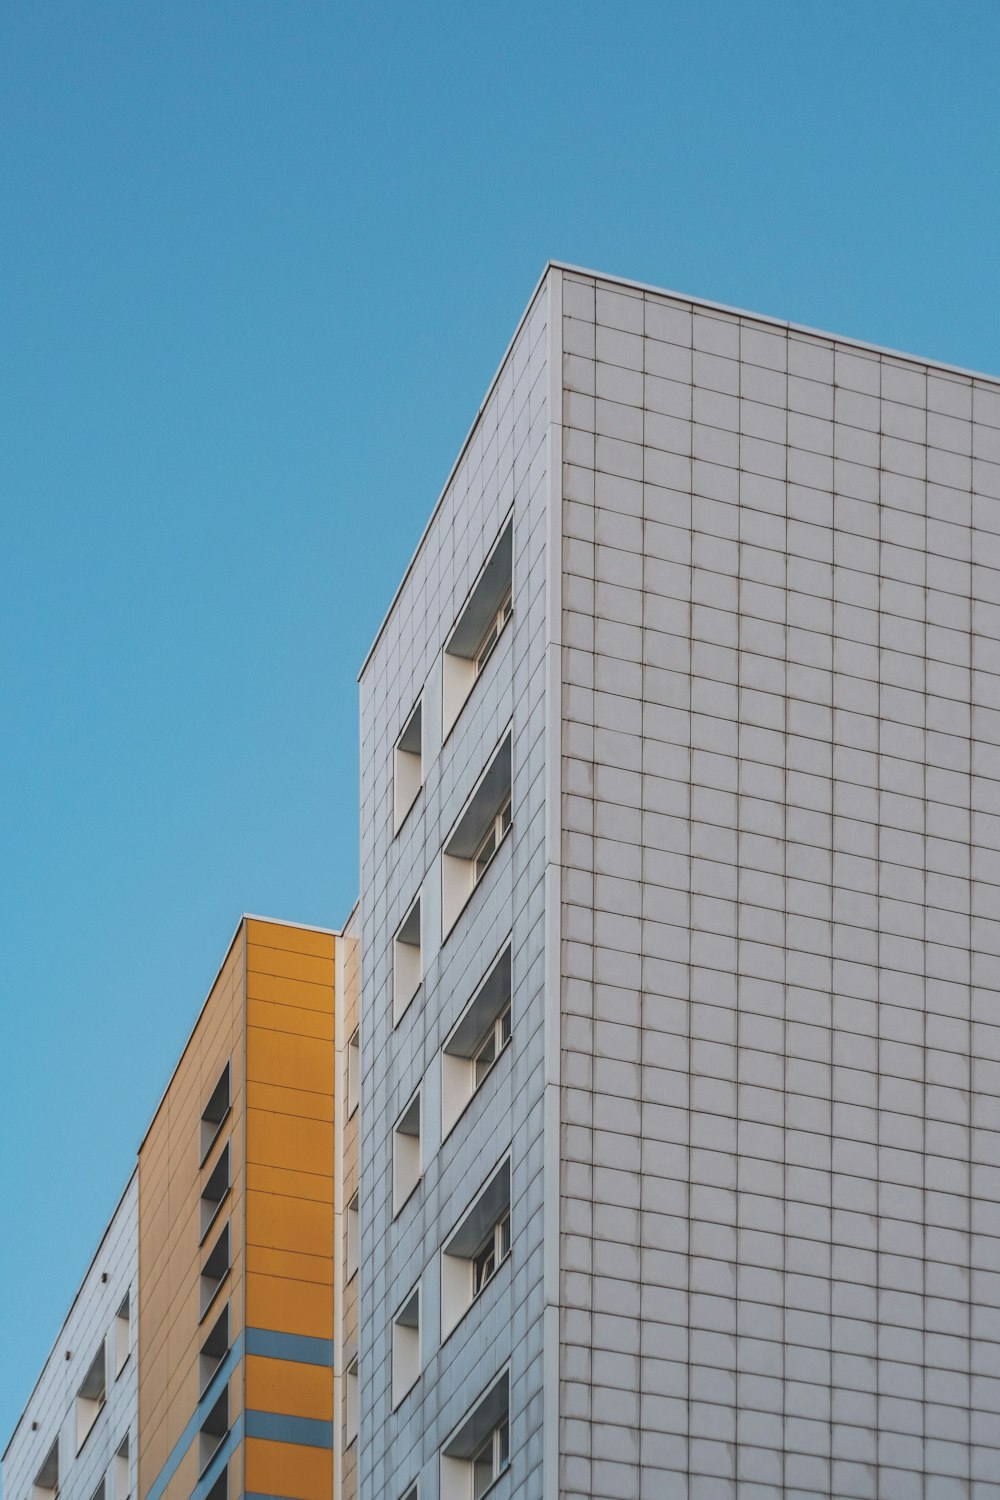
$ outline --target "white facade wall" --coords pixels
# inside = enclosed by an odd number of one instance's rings
[[[439,1449],[450,1431],[495,1376],[510,1366],[512,1466],[496,1494],[541,1497],[543,1237],[544,937],[544,712],[547,398],[546,293],[541,291],[518,335],[361,677],[362,841],[362,1034],[358,1494],[399,1500],[419,1478],[422,1497],[438,1495]],[[508,934],[513,940],[514,1040],[445,1142],[441,1138],[441,1046]],[[511,1151],[513,1255],[445,1343],[441,1343],[440,1250],[476,1192],[507,1151]],[[513,829],[448,938],[442,942],[442,844],[508,725],[512,725]],[[514,614],[446,741],[442,738],[441,649],[513,506]],[[419,1085],[422,1091],[422,1181],[397,1217],[392,1216],[392,1126]],[[422,692],[424,785],[398,834],[393,835],[393,748]],[[395,1410],[391,1392],[391,1318],[419,1280],[422,1375]],[[395,1028],[392,999],[393,936],[420,891],[423,981]]]
[[[560,1495],[573,1500],[773,1500],[812,1496],[987,1500],[1000,1488],[1000,385],[653,292],[569,273],[564,277],[563,880]]]
[[[943,1500],[1000,1496],[1000,394],[997,381],[555,266],[543,280],[362,674],[363,1046],[359,1494],[400,1500],[419,1476],[421,1500],[438,1497],[440,1445],[499,1369],[511,1365],[511,1466],[494,1493],[578,1500]],[[514,1044],[453,1136],[440,1142],[441,1044],[508,929],[514,929]],[[440,1347],[439,1250],[477,1187],[510,1145],[514,1183],[512,1265]],[[451,937],[441,945],[440,847],[508,721],[513,722],[514,832]],[[440,652],[511,505],[514,517],[514,619],[450,739],[441,745]],[[391,1126],[418,1085],[423,1089],[424,1179],[395,1221],[390,1182]],[[426,784],[400,834],[392,833],[392,747],[423,690]],[[396,1412],[390,1408],[390,1319],[419,1277],[423,1373]],[[392,937],[421,889],[424,983],[398,1025],[392,1026]]]
[[[137,1291],[137,1172],[132,1175],[8,1445],[3,1460],[3,1500],[33,1500],[35,1477],[57,1437],[59,1446],[59,1500],[92,1500],[103,1479],[106,1483],[105,1500],[126,1500],[119,1487],[114,1458],[126,1438],[129,1445],[128,1495],[134,1496],[137,1455],[137,1355],[136,1351]],[[84,1377],[104,1343],[106,1399],[81,1447],[77,1443],[77,1395]],[[130,1298],[130,1353],[119,1371],[116,1348],[116,1316],[126,1296]]]

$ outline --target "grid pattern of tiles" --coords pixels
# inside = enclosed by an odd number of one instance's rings
[[[568,272],[564,280],[563,1056],[561,1494],[567,1500],[775,1500],[818,1495],[893,1500],[1000,1496],[1000,387],[995,384]]]
[[[135,1494],[137,1403],[137,1362],[135,1352],[138,1175],[133,1174],[3,1456],[3,1493],[6,1500],[32,1500],[34,1480],[55,1439],[59,1443],[58,1482],[60,1500],[91,1500],[103,1479],[108,1500],[124,1500],[113,1459],[126,1439],[129,1446],[128,1491]],[[78,1452],[75,1398],[84,1375],[103,1341],[105,1346],[106,1396],[103,1408]],[[130,1351],[120,1369],[114,1321],[127,1294],[130,1298]]]
[[[358,1353],[358,1277],[356,1265],[352,1270],[348,1263],[348,1229],[347,1210],[359,1189],[358,1159],[360,1112],[351,1095],[349,1044],[358,1029],[360,1017],[360,954],[357,907],[338,941],[339,968],[338,1021],[341,1032],[338,1042],[339,1073],[335,1090],[335,1105],[343,1119],[341,1155],[342,1171],[340,1238],[338,1250],[340,1272],[341,1302],[339,1325],[334,1329],[339,1413],[334,1435],[334,1452],[337,1469],[335,1484],[340,1486],[339,1500],[357,1500],[357,1443],[346,1443],[345,1375]]]
[[[542,939],[546,440],[546,299],[543,291],[528,314],[484,407],[362,675],[362,1050],[360,1204],[358,1493],[397,1500],[419,1476],[423,1494],[437,1495],[440,1446],[470,1405],[509,1362],[511,1385],[511,1465],[494,1492],[533,1500],[541,1495],[542,1162],[540,1116],[544,1046]],[[440,1335],[440,1249],[474,1194],[509,1147],[512,1151],[512,1255],[442,1347]],[[441,1143],[441,1046],[496,953],[512,932],[513,1040],[450,1135]],[[473,897],[442,944],[440,848],[481,772],[512,722],[513,826]],[[513,615],[446,740],[442,737],[442,649],[484,561],[513,508]],[[394,1411],[390,1388],[390,1318],[420,1280],[421,1377]],[[398,835],[393,834],[393,748],[422,693],[424,783]],[[393,1218],[391,1148],[392,1125],[420,1087],[422,1180],[397,1217]],[[391,996],[393,936],[420,891],[423,977],[417,994],[394,1029]]]

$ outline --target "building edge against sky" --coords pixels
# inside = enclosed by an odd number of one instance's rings
[[[61,1424],[74,1500],[125,1500],[174,1500],[234,1495],[459,1500],[484,1493],[577,1500],[801,1496],[1000,1497],[1000,1118],[1000,928],[1000,385],[994,378],[554,263],[543,273],[361,672],[361,899],[342,936],[249,918],[242,922],[104,1242],[122,1244],[114,1275],[94,1286],[100,1252],[59,1337],[106,1338],[104,1406],[87,1366],[52,1355],[4,1457],[6,1500],[50,1500],[47,1433]],[[112,1387],[124,1285],[140,1342]],[[114,1433],[129,1431],[128,1488]]]
[[[361,1491],[462,1497],[503,1476],[498,1496],[700,1496],[995,1494],[1000,1428],[998,1096],[1000,953],[1000,388],[994,379],[572,268],[550,266],[522,320],[362,671]]]
[[[132,1495],[201,1497],[273,1492],[276,1480],[301,1500],[322,1500],[331,1493],[334,1385],[334,1263],[342,1220],[335,1220],[337,1118],[336,1051],[346,1067],[346,1049],[335,1032],[335,971],[350,965],[351,938],[317,928],[247,916],[241,922],[139,1150],[137,1166],[4,1455],[4,1492],[32,1500],[125,1500]]]

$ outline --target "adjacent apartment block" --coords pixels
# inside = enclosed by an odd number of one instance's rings
[[[3,1458],[4,1500],[236,1500],[237,1496],[330,1500],[334,1486],[333,1444],[335,1384],[343,1375],[335,1360],[334,1326],[349,1214],[335,1207],[344,1190],[346,1101],[335,1083],[340,1065],[346,1080],[349,1048],[336,1030],[338,1014],[356,1014],[356,944],[327,930],[244,916],[138,1152],[138,1164]]]
[[[1000,384],[930,363],[575,270],[550,265],[529,305],[362,671],[360,1271],[356,1464],[362,1500],[782,1500],[810,1496],[937,1500],[1000,1497]]]
[[[239,1495],[328,1500],[332,1489],[334,1258],[334,1020],[335,936],[327,931],[244,918],[139,1151],[139,1494],[142,1500],[226,1500]]]

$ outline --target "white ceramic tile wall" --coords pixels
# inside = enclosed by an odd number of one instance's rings
[[[563,891],[560,1496],[567,1500],[784,1500],[809,1496],[934,1500],[1000,1497],[1000,387],[986,381],[569,272],[564,278]]]
[[[397,1500],[419,1476],[422,1498],[437,1495],[439,1445],[480,1393],[510,1361],[512,1465],[495,1494],[541,1497],[542,1144],[540,1127],[543,1054],[542,960],[544,644],[545,567],[546,292],[542,288],[512,347],[362,675],[362,1053],[360,1247],[358,1310],[361,1417],[357,1459],[359,1495]],[[513,1042],[443,1146],[440,1140],[440,1047],[501,945],[513,931]],[[442,947],[440,846],[509,722],[513,726],[513,828],[477,892]],[[442,1242],[508,1147],[512,1148],[512,1257],[441,1347],[439,1254]],[[441,743],[441,651],[470,588],[512,508],[514,517],[513,617],[448,738]],[[390,1136],[393,1124],[419,1084],[423,1103],[423,1179],[396,1219],[392,1213]],[[390,1409],[390,1319],[419,1277],[423,1374],[395,1412]],[[392,748],[422,691],[425,783],[398,836],[392,836]],[[396,1028],[392,1027],[391,948],[400,921],[422,888],[423,984]]]
[[[131,1475],[130,1494],[135,1495],[137,1395],[137,1360],[135,1347],[137,1251],[137,1177],[134,1173],[118,1206],[7,1447],[3,1461],[3,1500],[31,1500],[34,1480],[57,1435],[59,1440],[59,1500],[90,1500],[104,1476],[108,1479],[107,1500],[114,1500],[113,1459],[123,1440],[129,1438]],[[103,1339],[106,1346],[106,1402],[78,1454],[77,1450],[76,1394]],[[131,1296],[132,1353],[120,1373],[116,1375],[114,1319],[127,1293]]]

